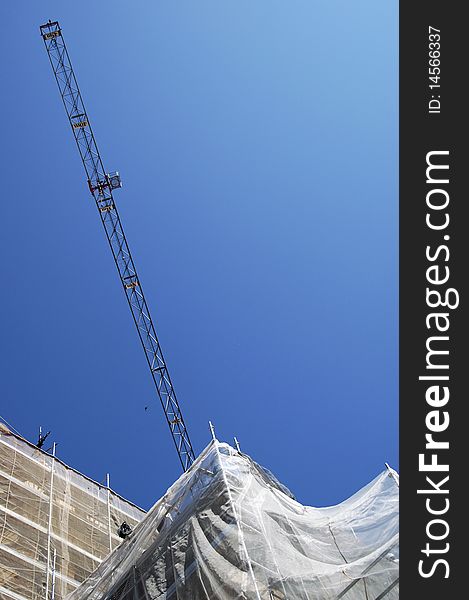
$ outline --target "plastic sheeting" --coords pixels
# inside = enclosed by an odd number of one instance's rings
[[[386,471],[346,501],[334,507],[316,508],[301,505],[283,491],[277,481],[247,456],[239,453],[228,445],[214,440],[198,458],[189,471],[184,474],[155,505],[129,538],[109,556],[87,580],[69,596],[68,600],[158,600],[162,599],[185,600],[231,599],[274,600],[359,599],[374,600],[398,598],[398,496],[397,473]]]

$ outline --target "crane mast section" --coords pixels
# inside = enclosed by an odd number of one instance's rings
[[[40,29],[70,124],[86,173],[89,189],[95,201],[137,330],[156,389],[160,401],[183,469],[187,470],[195,459],[195,456],[182,414],[150,314],[144,294],[124,232],[113,196],[113,190],[121,186],[119,174],[106,172],[99,152],[65,44],[59,24],[55,21],[42,25]]]

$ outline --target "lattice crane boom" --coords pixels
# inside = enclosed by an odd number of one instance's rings
[[[41,33],[71,127],[86,173],[89,190],[95,201],[137,330],[164,413],[183,469],[187,470],[195,459],[194,453],[189,436],[153,323],[136,269],[124,232],[113,195],[113,191],[121,186],[119,173],[106,173],[96,142],[64,41],[59,23],[50,21],[40,27]]]

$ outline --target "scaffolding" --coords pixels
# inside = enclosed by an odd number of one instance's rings
[[[0,600],[60,600],[77,588],[122,541],[117,532],[123,520],[133,528],[145,516],[145,511],[120,496],[110,489],[109,475],[105,484],[100,484],[85,476],[65,464],[56,457],[54,448],[51,454],[43,451],[0,424]]]
[[[125,542],[114,551],[82,585],[71,594],[68,600],[388,600],[397,600],[399,596],[399,532],[398,475],[389,466],[364,488],[337,506],[318,508],[301,505],[273,475],[246,455],[214,439],[194,463],[153,507]]]

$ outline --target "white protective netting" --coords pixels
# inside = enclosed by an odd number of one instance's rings
[[[41,600],[45,598],[61,600],[87,578],[122,540],[117,534],[119,526],[124,520],[133,528],[146,513],[108,488],[86,477],[24,439],[12,433],[0,423],[0,600]]]
[[[188,472],[184,473],[156,504],[127,540],[109,556],[87,580],[69,596],[67,600],[206,600],[211,599],[314,600],[337,599],[390,600],[398,598],[398,489],[396,472],[386,470],[352,497],[336,506],[321,508],[303,506],[293,499],[274,477],[247,456],[220,442],[214,440],[201,454]]]

